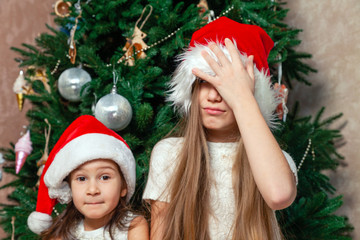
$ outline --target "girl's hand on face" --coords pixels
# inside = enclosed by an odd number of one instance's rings
[[[239,97],[249,95],[244,93],[254,94],[255,83],[254,76],[253,56],[249,56],[245,67],[241,60],[239,52],[231,40],[225,38],[225,45],[229,52],[232,61],[230,61],[215,43],[210,43],[209,47],[218,59],[218,62],[207,52],[203,50],[202,55],[216,75],[212,76],[203,72],[199,68],[194,68],[192,71],[194,75],[208,82],[214,86],[222,97],[233,110],[232,105],[240,100]]]

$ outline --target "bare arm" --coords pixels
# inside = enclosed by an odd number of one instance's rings
[[[202,54],[205,59],[214,71],[217,76],[211,76],[197,69],[193,69],[193,74],[205,80],[214,86],[222,97],[233,111],[241,134],[248,157],[251,169],[258,188],[269,207],[275,210],[286,208],[292,203],[296,196],[296,186],[294,176],[278,144],[267,125],[260,111],[254,95],[254,76],[253,57],[249,56],[247,66],[243,66],[240,57],[234,44],[227,38],[225,44],[231,55],[232,63],[228,60],[219,47],[214,44],[209,45],[210,49],[214,52],[220,62],[218,64],[205,50]]]
[[[159,201],[156,201],[152,200],[151,203],[151,224],[150,239],[153,240],[161,240],[164,233],[164,224],[163,224],[168,206],[168,203]]]
[[[139,216],[135,218],[131,221],[130,228],[128,232],[128,239],[131,240],[148,240],[149,238],[149,227],[147,222],[144,217],[140,216]]]

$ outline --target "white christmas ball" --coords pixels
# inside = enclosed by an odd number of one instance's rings
[[[75,102],[80,101],[81,97],[80,94],[81,90],[84,85],[85,84],[91,81],[91,77],[88,72],[80,68],[70,68],[61,73],[61,74],[58,81],[58,89],[62,97],[72,102]]]
[[[127,99],[120,95],[115,92],[117,91],[112,91],[112,93],[106,95],[100,99],[97,103],[95,107],[95,117],[106,126],[112,130],[119,131],[127,127],[130,122],[132,118],[132,109],[130,104]]]

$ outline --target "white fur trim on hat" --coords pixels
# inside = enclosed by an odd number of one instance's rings
[[[79,166],[88,161],[101,158],[102,159],[110,159],[116,162],[119,166],[125,179],[127,186],[127,201],[129,201],[135,190],[136,176],[136,169],[134,156],[129,148],[120,140],[110,135],[98,133],[88,133],[80,136],[72,140],[63,147],[56,155],[53,161],[44,175],[44,181],[49,190],[49,196],[54,199],[56,198],[60,203],[67,203],[72,199],[71,195],[71,191],[68,184],[65,180],[70,173]]]
[[[191,94],[192,86],[197,77],[192,73],[192,69],[196,67],[208,74],[214,76],[215,74],[204,58],[202,57],[201,52],[205,50],[217,61],[215,54],[210,49],[207,45],[195,44],[195,47],[191,47],[183,53],[179,55],[177,59],[180,63],[175,72],[169,84],[169,89],[167,99],[167,101],[171,102],[177,112],[185,116],[189,111],[191,104]],[[254,65],[255,85],[255,98],[259,106],[261,112],[269,127],[274,129],[276,125],[275,119],[277,118],[274,112],[280,101],[276,96],[276,92],[272,89],[270,79],[266,72],[260,71]],[[221,49],[229,60],[231,61],[230,54],[224,45],[218,44]],[[247,58],[246,54],[240,54],[243,64],[245,65]],[[237,43],[234,41],[235,47]]]
[[[27,224],[30,230],[35,233],[38,234],[39,234],[50,227],[52,223],[52,217],[49,215],[44,213],[38,212],[32,212],[29,216],[27,220]]]

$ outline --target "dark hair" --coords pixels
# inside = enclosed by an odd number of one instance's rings
[[[54,220],[53,224],[46,230],[41,233],[40,237],[44,240],[49,240],[59,238],[63,240],[74,240],[76,239],[72,234],[73,227],[77,224],[83,219],[83,215],[77,210],[72,200],[67,206],[65,210],[58,216]],[[117,205],[111,214],[112,215],[108,223],[104,226],[104,230],[108,229],[111,239],[114,240],[113,233],[115,228],[118,228],[120,230],[126,230],[130,229],[127,226],[129,221],[126,217],[131,209],[126,202],[126,195],[123,197],[121,197]],[[125,179],[122,173],[118,167],[122,182],[122,183],[126,183]],[[127,185],[125,184],[120,191]]]

